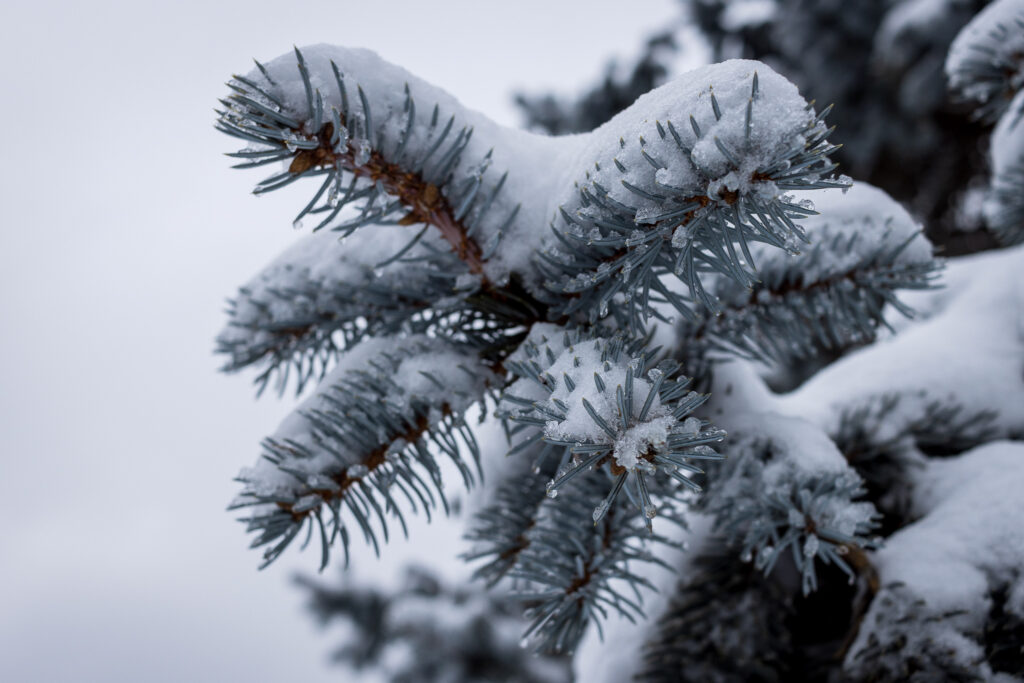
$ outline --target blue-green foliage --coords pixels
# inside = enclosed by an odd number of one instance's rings
[[[540,253],[540,266],[551,290],[570,297],[556,309],[567,314],[584,312],[591,322],[604,317],[616,294],[621,296],[616,306],[626,312],[631,329],[650,316],[660,317],[651,304],[668,303],[683,316],[692,317],[694,305],[717,313],[718,305],[702,284],[702,273],[717,272],[733,279],[743,287],[755,282],[748,242],[764,242],[784,250],[805,237],[795,221],[815,212],[776,194],[764,196],[752,188],[769,182],[779,190],[805,190],[848,186],[846,181],[829,177],[837,167],[827,157],[835,148],[826,141],[830,130],[822,124],[827,108],[793,136],[801,142],[763,161],[754,169],[743,168],[753,146],[751,131],[757,126],[753,105],[761,96],[755,71],[745,106],[743,148],[731,149],[716,136],[713,141],[734,174],[748,175],[738,181],[752,189],[722,187],[714,193],[699,193],[658,180],[658,171],[680,168],[691,170],[710,184],[722,175],[701,167],[693,150],[705,137],[692,112],[687,122],[657,121],[654,130],[663,151],[649,150],[642,134],[636,143],[620,139],[620,147],[638,144],[645,169],[627,168],[615,157],[595,163],[595,169],[613,165],[622,176],[619,181],[633,196],[633,201],[619,201],[589,173],[579,184],[578,206],[571,211],[563,207],[551,227],[560,249]],[[717,122],[727,114],[712,91],[707,104]],[[680,296],[665,279],[670,274],[684,281],[690,297]],[[638,171],[649,177],[643,187],[635,185]],[[652,200],[660,207],[655,212],[648,209]]]
[[[767,362],[790,362],[872,341],[879,326],[888,326],[883,315],[887,305],[909,317],[914,313],[897,298],[897,291],[931,288],[940,268],[932,258],[916,260],[901,258],[911,242],[921,237],[915,232],[905,239],[891,239],[888,230],[869,248],[860,249],[873,218],[865,217],[862,223],[840,230],[824,231],[796,257],[767,253],[758,263],[758,282],[747,288],[728,278],[715,279],[712,291],[721,303],[718,316],[702,310],[695,320],[682,322],[687,356],[695,361],[712,349]]]
[[[454,255],[420,238],[416,244],[391,258],[367,263],[364,252],[376,240],[394,238],[394,229],[377,228],[377,234],[359,233],[341,242],[334,233],[321,233],[305,238],[295,259],[272,263],[229,302],[227,327],[217,340],[217,351],[229,357],[223,370],[234,371],[257,364],[263,368],[257,378],[261,392],[277,373],[282,390],[292,375],[299,392],[310,382],[319,381],[341,351],[366,338],[402,330],[415,334],[442,327],[449,332],[463,327],[457,319],[447,318],[442,299],[450,296],[454,305],[471,291],[459,291],[453,283],[467,269]],[[392,247],[399,250],[404,242],[400,240]]]
[[[513,454],[538,441],[553,447],[560,465],[546,487],[548,497],[556,498],[560,489],[575,478],[596,470],[609,473],[608,494],[593,510],[593,522],[601,521],[622,489],[639,507],[648,527],[658,511],[649,491],[648,477],[662,471],[689,489],[697,491],[701,488],[683,473],[702,473],[691,461],[721,458],[707,445],[722,441],[726,433],[698,419],[686,417],[706,400],[706,396],[688,390],[689,378],[673,379],[679,365],[669,362],[654,365],[655,351],[643,351],[639,343],[627,348],[622,338],[605,339],[566,333],[558,340],[527,340],[520,349],[524,357],[507,364],[513,375],[526,381],[514,384],[502,396],[502,415],[517,425],[512,435],[527,434],[512,449]]]
[[[259,533],[252,546],[270,545],[263,555],[265,564],[275,560],[306,524],[310,536],[315,526],[319,533],[323,569],[328,561],[330,546],[340,537],[347,560],[351,529],[356,529],[379,554],[380,540],[389,540],[388,517],[406,529],[401,505],[394,499],[397,494],[414,512],[421,507],[426,515],[439,503],[448,511],[436,453],[454,461],[468,487],[474,482],[474,474],[462,453],[461,441],[479,472],[479,449],[462,413],[481,398],[492,373],[459,349],[434,340],[413,337],[396,343],[368,357],[357,367],[337,369],[302,410],[265,441],[263,458],[275,469],[272,475],[253,467],[238,477],[247,486],[232,507],[254,507],[255,512],[245,519],[249,530]],[[440,378],[427,368],[444,351],[445,362],[459,365],[439,368]]]
[[[866,492],[861,478],[851,469],[826,435],[806,423],[774,415],[752,417],[730,440],[729,458],[713,473],[713,487],[700,503],[701,508],[714,516],[716,530],[737,547],[742,558],[769,574],[783,556],[789,555],[801,578],[803,592],[807,594],[817,589],[816,563],[835,564],[854,580],[854,571],[843,558],[852,548],[871,548],[876,543],[868,536],[877,526],[877,512],[871,503],[858,501]]]
[[[650,140],[620,141],[578,184],[551,224],[553,242],[532,244],[535,270],[494,275],[487,267],[520,210],[505,175],[489,176],[490,152],[466,169],[472,129],[413,99],[421,84],[397,83],[382,104],[331,61],[328,73],[314,73],[298,49],[293,63],[258,65],[259,74],[234,78],[217,127],[251,146],[234,154],[245,168],[284,163],[288,167],[257,185],[258,195],[316,176],[316,191],[295,220],[316,220],[314,231],[329,228],[348,241],[324,240],[274,263],[239,292],[218,345],[230,371],[262,363],[261,387],[277,374],[283,387],[291,371],[299,390],[318,379],[314,394],[265,442],[260,463],[239,475],[245,489],[232,507],[252,508],[245,520],[269,564],[303,531],[320,541],[323,568],[338,541],[348,559],[351,536],[359,535],[378,552],[408,511],[447,509],[439,459],[451,460],[467,488],[480,479],[480,453],[465,414],[501,392],[498,406],[522,466],[500,483],[470,530],[478,576],[491,584],[510,582],[527,607],[527,635],[539,651],[573,651],[587,627],[614,613],[637,620],[647,583],[634,563],[664,564],[655,549],[676,543],[652,519],[681,526],[683,508],[700,491],[698,462],[722,459],[713,448],[726,434],[699,414],[708,396],[693,390],[678,361],[714,349],[759,359],[787,359],[869,338],[898,289],[926,287],[935,266],[929,259],[901,262],[905,242],[888,243],[813,282],[799,273],[835,252],[851,252],[855,234],[813,243],[801,260],[786,261],[808,237],[798,223],[816,211],[784,191],[845,187],[830,159],[829,128],[792,90],[767,144],[751,143],[763,97],[756,71],[738,99],[720,102],[712,88],[681,105],[680,118],[654,121]],[[807,590],[815,587],[814,557],[843,566],[842,549],[866,544],[867,521],[829,527],[835,512],[861,493],[856,475],[809,474],[796,467],[786,488],[766,486],[759,459],[742,455],[725,477],[749,505],[714,496],[707,505],[732,543],[752,553],[766,571],[790,545]],[[672,348],[654,348],[644,323],[649,317],[668,322],[673,308],[686,319]],[[705,122],[740,121],[729,142],[700,130]],[[684,166],[698,195],[665,181]],[[602,165],[616,174],[618,197],[596,179]],[[720,157],[720,170],[703,167],[698,144]],[[381,239],[384,227],[409,232],[393,244]],[[627,152],[636,152],[641,168],[625,168]],[[708,107],[697,119],[685,108]],[[703,387],[710,367],[699,365]]]
[[[560,495],[557,504],[550,499],[544,502],[537,524],[525,533],[526,542],[510,575],[526,605],[526,616],[530,623],[523,634],[536,650],[543,652],[573,652],[588,625],[593,622],[597,628],[612,613],[632,621],[643,616],[641,589],[653,588],[649,581],[635,571],[635,563],[665,564],[652,551],[651,544],[679,546],[667,536],[651,533],[637,517],[624,498],[613,501],[604,514],[595,521],[593,511],[606,496],[606,487],[599,477],[586,477],[577,480]],[[667,521],[682,524],[679,505],[671,501],[661,507],[660,514]]]
[[[1024,40],[1024,6],[1016,0],[997,0],[976,16],[958,35],[951,48],[946,64],[950,87],[955,96],[973,106],[974,117],[996,125],[991,142],[991,182],[984,212],[989,227],[1003,244],[1010,245],[1024,242],[1024,126],[1019,125],[1024,115]]]
[[[490,164],[489,154],[480,159],[469,177],[456,177],[453,172],[474,133],[468,125],[455,130],[455,114],[445,118],[436,103],[420,111],[406,83],[401,113],[404,126],[391,141],[374,122],[375,112],[362,87],[345,74],[332,60],[329,90],[322,91],[314,86],[301,51],[295,48],[296,68],[305,92],[305,106],[295,109],[274,92],[277,85],[267,70],[257,62],[265,83],[236,75],[228,85],[233,91],[219,112],[218,129],[234,137],[259,146],[229,155],[245,159],[235,168],[250,168],[289,160],[288,168],[261,181],[253,192],[260,194],[279,189],[305,177],[325,176],[317,191],[295,218],[296,225],[307,216],[318,221],[313,231],[327,227],[344,233],[366,225],[415,222],[418,218],[426,219],[439,202],[446,202],[456,220],[468,222],[470,228],[489,212],[506,179],[504,175],[492,183],[487,175]],[[416,175],[415,183],[403,184],[401,179],[385,172],[391,164]],[[414,132],[425,135],[429,143],[413,149],[408,144]],[[358,215],[336,223],[344,208],[354,206]],[[410,206],[410,198],[415,194],[418,202]],[[376,112],[378,125],[384,112]],[[425,195],[428,184],[435,189]],[[515,210],[504,221],[512,221]]]

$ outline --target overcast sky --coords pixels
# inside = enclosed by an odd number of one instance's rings
[[[289,552],[279,565],[259,574],[242,528],[223,508],[237,490],[231,478],[255,457],[259,438],[271,431],[292,402],[254,398],[249,376],[221,376],[211,351],[226,296],[296,236],[289,226],[304,191],[256,199],[249,192],[260,176],[228,169],[230,142],[212,130],[213,109],[228,76],[299,45],[323,41],[372,48],[503,123],[518,122],[509,94],[517,87],[573,91],[593,80],[609,55],[633,55],[641,38],[677,14],[673,1],[357,2],[24,2],[5,0],[0,8],[0,126],[3,136],[0,170],[0,664],[0,681],[101,681],[343,680],[343,672],[324,665],[333,640],[318,633],[287,578],[298,568],[313,569],[317,554]]]

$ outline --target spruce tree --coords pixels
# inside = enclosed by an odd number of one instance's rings
[[[1024,495],[1024,246],[1024,98],[1024,1],[998,0],[972,18],[961,3],[883,3],[861,16],[803,2],[764,3],[755,27],[727,17],[745,3],[705,0],[696,4],[719,53],[745,45],[785,47],[780,59],[731,59],[682,74],[631,100],[671,72],[643,58],[629,83],[592,92],[575,110],[549,98],[520,98],[536,126],[560,132],[601,124],[579,135],[557,136],[504,128],[370,51],[320,45],[297,49],[231,79],[216,126],[244,146],[232,155],[240,168],[269,167],[257,195],[300,182],[311,189],[294,222],[310,232],[238,291],[217,344],[229,371],[254,368],[258,387],[303,393],[303,402],[265,441],[234,502],[267,565],[296,543],[318,547],[321,567],[358,561],[357,545],[381,553],[411,515],[451,514],[456,484],[475,500],[462,551],[479,581],[459,588],[417,569],[398,593],[303,580],[321,617],[350,619],[358,634],[338,655],[357,668],[377,667],[393,680],[565,680],[570,666],[578,680],[1017,680],[1024,675]],[[813,34],[822,17],[836,15],[863,42],[891,56],[929,25],[927,60],[948,77],[949,96],[922,111],[920,135],[941,144],[954,111],[975,137],[992,125],[990,172],[980,168],[955,135],[947,151],[973,160],[967,168],[893,168],[894,158],[932,164],[922,140],[902,139],[889,85],[875,88],[838,64]],[[950,244],[949,212],[906,195],[955,185],[957,193],[983,192],[982,240],[959,240],[959,249],[1000,246],[986,253],[939,260],[928,235]],[[839,149],[830,110],[807,100],[826,76],[833,76],[837,119],[855,122]],[[504,426],[505,445],[477,440],[476,412]],[[840,175],[838,158],[883,187]],[[649,43],[650,50],[672,49],[668,34]]]

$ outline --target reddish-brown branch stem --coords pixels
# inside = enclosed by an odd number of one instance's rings
[[[387,455],[391,446],[396,442],[401,440],[407,443],[414,443],[427,433],[431,426],[427,415],[421,415],[411,427],[404,433],[395,436],[387,443],[366,454],[359,463],[367,468],[368,474],[373,472],[387,461]],[[319,495],[324,501],[343,497],[349,487],[366,477],[358,478],[352,478],[344,471],[329,477],[338,486],[338,490],[322,489],[312,489],[307,493]],[[293,512],[293,503],[279,502],[277,506],[290,512],[296,521],[300,521],[309,515],[311,511]],[[442,416],[448,416],[452,414],[451,407],[445,404],[441,407]]]
[[[398,222],[403,225],[426,223],[437,228],[459,258],[466,263],[472,274],[483,275],[483,261],[481,248],[468,234],[461,222],[455,220],[452,208],[437,186],[424,180],[419,174],[406,171],[396,164],[386,161],[378,151],[372,151],[366,163],[356,164],[354,150],[347,144],[343,153],[335,152],[330,143],[333,133],[333,123],[327,122],[313,139],[321,144],[315,149],[298,151],[289,166],[290,173],[299,174],[315,167],[340,167],[358,177],[381,183],[386,191],[397,198],[409,209],[409,213]]]

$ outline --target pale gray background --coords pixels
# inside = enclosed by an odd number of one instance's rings
[[[260,574],[241,527],[223,508],[234,493],[233,474],[255,457],[258,440],[273,428],[292,401],[253,400],[250,376],[219,376],[211,350],[224,299],[295,236],[289,223],[308,187],[290,195],[257,199],[248,194],[259,174],[228,170],[230,141],[214,132],[212,110],[230,72],[249,70],[252,56],[268,60],[298,44],[328,42],[372,48],[504,123],[518,122],[509,94],[516,86],[574,91],[594,78],[610,54],[633,55],[642,36],[678,14],[673,1],[615,2],[534,0],[457,2],[11,2],[0,3],[0,330],[0,681],[288,681],[346,680],[344,672],[324,666],[333,638],[317,631],[287,579],[298,568],[313,569],[317,553],[289,553],[280,564]]]

